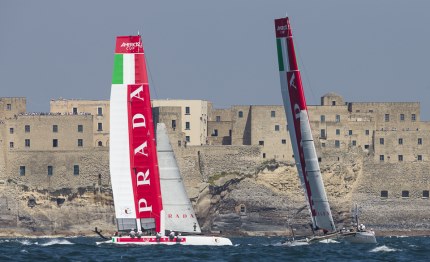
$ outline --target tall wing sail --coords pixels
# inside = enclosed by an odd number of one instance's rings
[[[155,224],[156,231],[160,231],[160,215],[162,207],[161,193],[152,114],[150,99],[149,88],[142,42],[140,36],[121,36],[116,38],[116,44],[112,82],[110,108],[110,167],[111,179],[116,215],[120,229],[147,227]]]
[[[192,233],[201,233],[201,230],[197,220],[191,203],[187,195],[174,153],[172,149],[165,125],[164,123],[157,123],[157,152],[158,156],[161,181],[161,190],[163,198],[163,205],[165,213],[165,226],[167,230]]]
[[[276,39],[280,77],[282,95],[283,99],[285,112],[287,117],[288,127],[293,148],[294,156],[300,179],[308,202],[314,228],[332,231],[336,230],[334,224],[321,175],[309,121],[308,113],[300,74],[295,54],[292,32],[288,17],[275,20]]]

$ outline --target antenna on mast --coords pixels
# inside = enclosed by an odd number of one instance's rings
[[[140,36],[140,33],[138,29],[137,35]]]

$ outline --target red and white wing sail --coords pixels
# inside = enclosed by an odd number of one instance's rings
[[[288,128],[293,148],[294,156],[299,175],[309,207],[314,228],[330,231],[336,231],[323,183],[310,126],[307,108],[300,74],[295,54],[292,32],[288,17],[275,20],[276,39],[281,86],[282,95],[287,118]]]
[[[116,38],[116,44],[112,82],[110,106],[110,169],[116,216],[118,219],[135,218],[139,227],[141,219],[151,219],[148,221],[154,221],[157,232],[160,230],[162,205],[159,174],[152,114],[148,81],[142,42],[140,36],[121,36]]]

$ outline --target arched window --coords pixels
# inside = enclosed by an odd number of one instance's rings
[[[98,145],[99,147],[103,146],[102,143],[102,141],[98,141]]]

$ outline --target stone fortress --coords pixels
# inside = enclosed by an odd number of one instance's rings
[[[204,231],[221,230],[237,234],[286,234],[288,224],[305,225],[309,222],[308,211],[300,212],[306,203],[298,180],[283,106],[239,105],[224,109],[215,109],[211,102],[199,100],[153,100],[153,113],[155,122],[164,122],[169,130],[169,134],[188,192]],[[50,100],[50,113],[27,113],[25,98],[0,98],[0,222],[2,235],[89,234],[95,226],[111,232],[116,229],[109,174],[109,101],[69,100],[64,99]],[[330,92],[321,98],[321,105],[308,106],[312,130],[326,189],[336,223],[346,225],[350,222],[351,207],[357,202],[361,208],[361,219],[378,231],[403,231],[426,232],[429,227],[429,163],[430,123],[420,121],[420,106],[419,102],[387,103],[345,102],[341,96]]]

